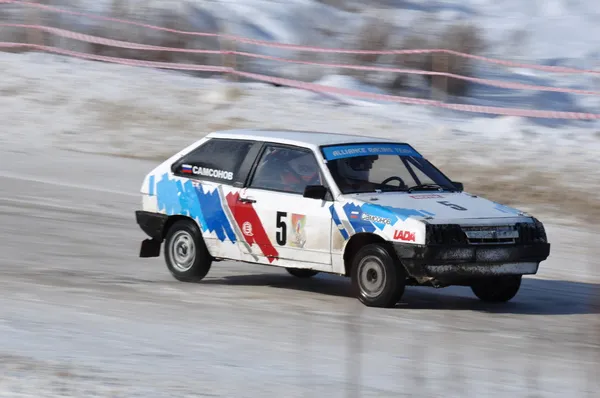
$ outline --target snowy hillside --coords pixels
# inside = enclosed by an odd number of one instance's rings
[[[508,0],[501,2],[486,0],[447,1],[379,0],[366,3],[353,0],[292,0],[284,2],[273,0],[149,0],[51,0],[46,3],[66,9],[93,13],[109,17],[138,21],[181,30],[229,34],[274,42],[334,48],[382,50],[448,46],[461,49],[461,44],[444,37],[446,27],[469,23],[480,30],[472,40],[481,41],[481,55],[520,62],[588,69],[598,68],[600,61],[600,45],[594,33],[600,21],[600,10],[592,0]],[[343,68],[303,65],[238,56],[236,63],[241,70],[314,82],[325,81],[327,85],[350,88],[366,84],[377,85],[377,89],[410,97],[430,98],[431,92],[426,79],[418,76],[384,72],[358,72]],[[481,105],[562,111],[599,113],[600,96],[556,93],[533,90],[517,90],[472,83],[466,97],[450,97],[447,101]],[[189,48],[218,49],[220,44],[215,38],[183,36],[113,22],[99,21],[77,15],[61,14],[43,11],[35,16],[46,24],[93,35],[149,44]],[[534,85],[600,91],[600,77],[580,74],[561,74],[509,68],[477,61],[466,71],[462,67],[456,72],[476,77]],[[238,43],[236,50],[305,61],[402,68],[415,66],[414,61],[387,56],[366,60],[355,55],[310,53]],[[49,44],[78,51],[131,58],[157,57],[161,60],[218,65],[222,63],[221,55],[165,54],[101,47],[48,34]],[[24,12],[33,8],[2,4],[4,21],[29,23],[35,19]],[[21,28],[5,28],[0,33],[2,40],[26,39]],[[379,36],[372,31],[380,29]]]

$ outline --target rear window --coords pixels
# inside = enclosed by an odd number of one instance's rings
[[[235,180],[236,175],[246,155],[254,142],[229,139],[211,139],[185,156],[174,165],[174,173],[185,176],[230,183]]]

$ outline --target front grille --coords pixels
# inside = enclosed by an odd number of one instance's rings
[[[478,245],[501,244],[531,244],[541,242],[546,242],[546,234],[543,225],[538,221],[534,219],[535,223],[518,223],[515,225],[471,226],[461,226],[457,224],[428,224],[426,231],[426,244],[443,245],[461,244]]]
[[[515,226],[509,225],[503,225],[499,226],[483,226],[461,227],[466,236],[469,244],[479,245],[484,244],[515,244],[519,238],[519,231]]]

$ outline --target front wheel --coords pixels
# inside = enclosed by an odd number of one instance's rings
[[[184,282],[194,282],[202,280],[207,274],[211,267],[212,259],[205,244],[200,231],[196,223],[191,220],[181,220],[174,223],[168,231],[165,241],[165,260],[168,268],[175,279]]]
[[[399,301],[403,294],[405,289],[406,279],[404,268],[390,251],[380,244],[369,244],[360,249],[353,259],[351,275],[352,283],[354,289],[360,301],[365,305],[371,307],[393,307]]]
[[[471,287],[474,294],[481,300],[487,302],[507,302],[516,296],[520,288],[522,277],[520,274],[515,276],[507,276],[490,278],[474,283]]]
[[[308,269],[290,268],[286,268],[287,272],[292,275],[299,278],[309,278],[314,276],[318,274],[319,272],[314,270]]]

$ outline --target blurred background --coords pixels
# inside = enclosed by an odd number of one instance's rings
[[[600,203],[596,194],[600,181],[600,43],[598,36],[600,8],[591,0],[422,1],[278,0],[46,0],[42,1],[0,1],[0,115],[5,122],[0,138],[0,231],[4,253],[0,262],[0,396],[320,396],[361,397],[436,396],[595,397],[600,386],[600,249],[597,243]],[[375,135],[408,141],[453,179],[464,182],[466,190],[533,213],[546,224],[552,253],[511,304],[492,306],[478,302],[466,288],[410,288],[395,310],[364,309],[350,294],[347,279],[320,275],[311,280],[296,280],[281,269],[220,262],[202,283],[187,286],[173,281],[161,259],[138,259],[138,244],[144,237],[133,217],[143,176],[156,164],[210,131],[246,127],[299,129]]]

